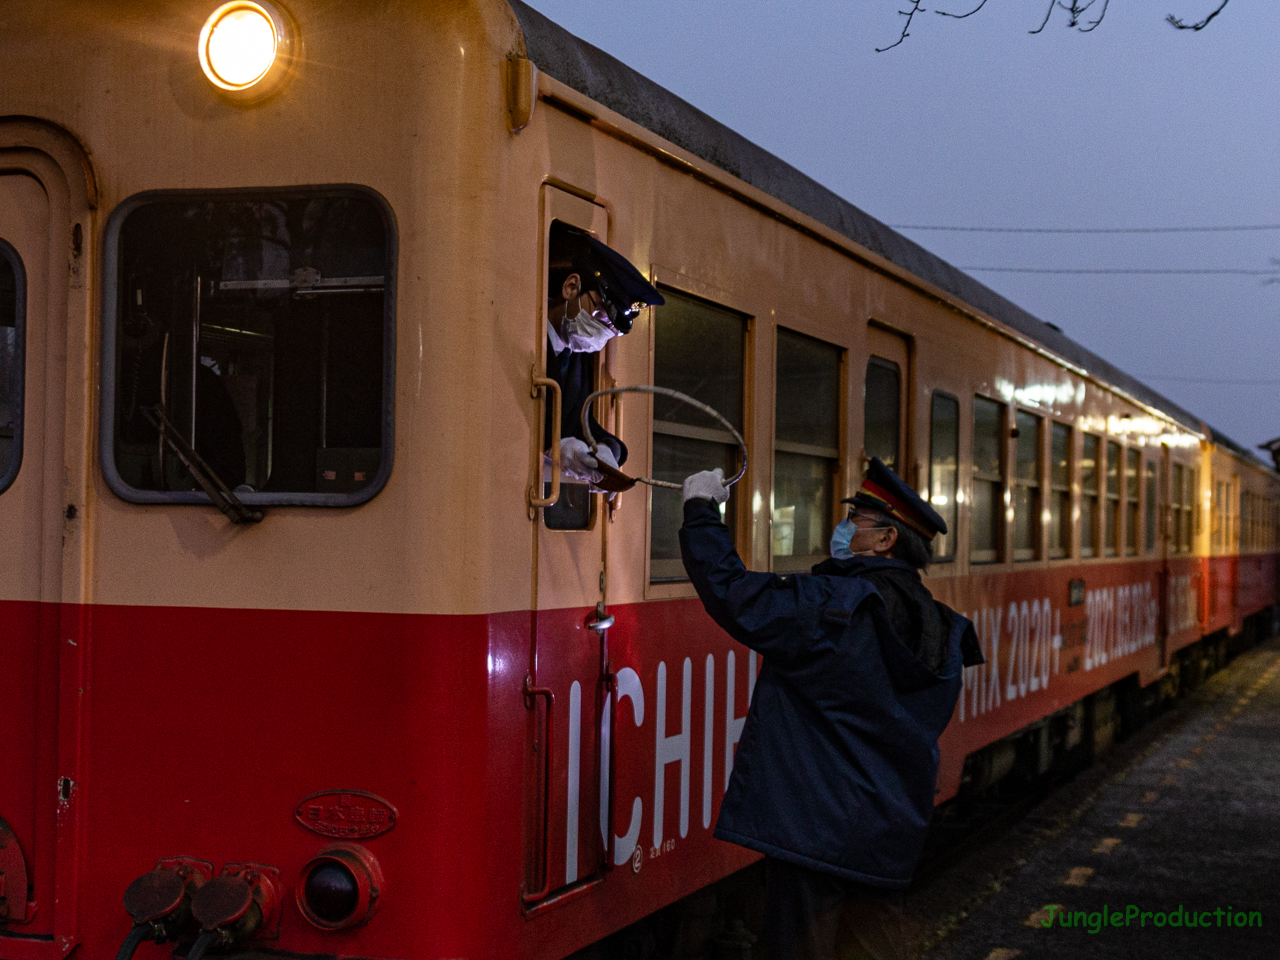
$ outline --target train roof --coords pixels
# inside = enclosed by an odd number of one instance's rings
[[[577,37],[520,0],[508,0],[524,33],[527,55],[538,68],[568,86],[700,158],[785,203],[916,276],[948,292],[1104,382],[1168,416],[1198,434],[1210,433],[1215,442],[1266,468],[1262,460],[1186,410],[918,244],[900,234],[793,167],[607,53]]]

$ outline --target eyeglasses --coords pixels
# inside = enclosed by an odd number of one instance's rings
[[[848,521],[853,523],[859,520],[867,520],[876,523],[880,523],[879,518],[866,514],[856,512],[856,508],[851,507],[848,512],[847,517]]]

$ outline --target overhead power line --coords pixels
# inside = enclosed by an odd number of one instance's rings
[[[889,225],[892,229],[901,230],[994,233],[1055,234],[1143,234],[1166,233],[1270,231],[1280,230],[1280,224],[1255,224],[1249,225],[1196,226],[1087,228],[959,226],[941,225]]]
[[[1280,267],[1267,269],[1205,268],[1051,268],[984,266],[963,266],[958,269],[971,272],[995,272],[1041,274],[1093,274],[1116,275],[1126,274],[1153,275],[1234,275],[1276,277],[1280,279]]]

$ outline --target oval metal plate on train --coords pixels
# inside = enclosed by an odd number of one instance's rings
[[[396,823],[397,811],[389,802],[373,794],[357,791],[325,791],[308,796],[300,801],[294,813],[295,819],[306,829],[325,837],[349,839],[369,839],[390,831]]]

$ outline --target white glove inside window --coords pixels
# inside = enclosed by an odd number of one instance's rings
[[[596,469],[598,462],[592,454],[588,445],[582,440],[575,437],[563,437],[560,443],[561,467],[562,476],[566,479],[589,483],[598,483],[602,478],[602,474]],[[613,459],[611,453],[606,446],[601,446],[598,451],[602,459],[607,463]]]

